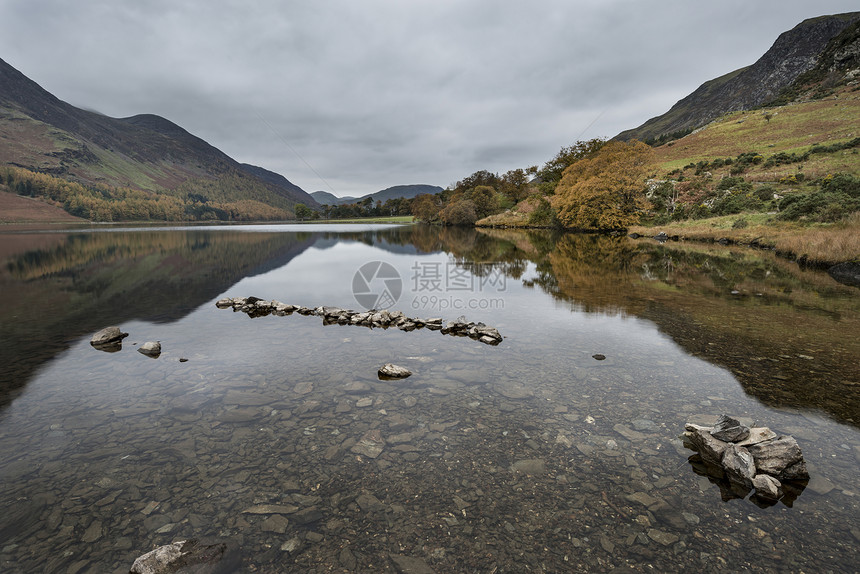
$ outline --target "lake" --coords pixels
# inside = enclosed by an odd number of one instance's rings
[[[604,236],[413,226],[263,225],[0,231],[0,337],[0,568],[3,572],[126,573],[136,557],[161,545],[193,537],[229,541],[244,572],[651,572],[656,571],[855,572],[860,533],[860,290],[762,251]],[[812,478],[775,504],[733,494],[724,483],[702,474],[695,455],[680,440],[686,421],[710,425],[723,413],[798,439]],[[312,308],[327,306],[364,311],[368,303],[413,317],[484,322],[505,337],[498,346],[425,328],[408,331],[323,323],[321,317],[296,313],[253,315],[215,307],[218,299],[249,296]],[[128,333],[119,350],[104,352],[89,345],[92,334],[111,324]],[[381,381],[376,372],[385,362],[407,367],[411,378]],[[146,341],[160,341],[163,353],[155,360],[136,351]]]

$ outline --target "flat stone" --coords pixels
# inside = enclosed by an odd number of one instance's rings
[[[255,505],[242,511],[243,514],[253,514],[257,515],[274,514],[291,514],[297,511],[299,507],[294,505],[259,504],[261,505]]]
[[[373,458],[379,457],[384,448],[386,443],[378,429],[372,429],[364,434],[359,440],[350,450],[354,453],[364,455]]]
[[[369,392],[372,388],[366,383],[358,381],[354,381],[345,384],[342,388],[347,393],[360,393]]]
[[[750,429],[750,435],[745,439],[736,443],[739,446],[747,447],[756,444],[776,438],[778,434],[766,427],[754,427]]]
[[[654,528],[650,528],[652,529],[648,529],[647,534],[650,539],[661,544],[665,546],[671,545],[679,540],[679,536]]]
[[[613,430],[628,440],[633,442],[637,442],[643,440],[647,438],[647,436],[637,431],[631,429],[626,425],[620,423],[613,426]]]
[[[424,560],[420,558],[401,555],[389,554],[390,559],[394,564],[396,571],[401,574],[435,574],[435,572]]]
[[[253,392],[240,391],[236,390],[229,390],[222,401],[226,404],[245,406],[260,406],[272,403],[274,399],[270,397]]]
[[[518,383],[500,385],[496,387],[499,393],[503,396],[509,399],[524,399],[533,396],[534,392],[530,388]]]
[[[307,394],[313,391],[314,387],[313,382],[301,382],[294,385],[293,392],[300,395]]]
[[[515,472],[532,475],[541,475],[546,473],[546,465],[544,460],[540,459],[522,459],[514,462],[511,466],[511,470]]]
[[[638,503],[648,507],[658,502],[658,499],[651,496],[644,492],[637,492],[624,497],[629,501]]]
[[[383,503],[373,495],[368,493],[364,493],[356,497],[356,503],[358,504],[362,511],[367,512],[374,510],[380,509],[384,507]]]
[[[816,474],[808,481],[807,488],[820,495],[824,495],[827,494],[835,488],[835,485],[828,479],[820,475]]]
[[[291,553],[295,553],[301,549],[302,543],[301,539],[297,537],[293,537],[286,541],[280,546],[280,550],[286,552]]]
[[[90,543],[94,542],[100,539],[103,533],[101,521],[96,520],[90,525],[84,533],[82,540],[83,542]]]
[[[267,517],[261,524],[261,530],[269,532],[274,532],[278,534],[284,534],[289,523],[289,520],[280,514],[274,514]]]

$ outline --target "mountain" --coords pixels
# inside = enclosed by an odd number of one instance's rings
[[[619,133],[614,139],[625,140],[637,139],[645,141],[679,137],[716,119],[728,112],[748,110],[763,105],[776,97],[803,74],[815,68],[828,43],[848,27],[860,20],[860,12],[844,13],[805,20],[790,30],[781,34],[771,48],[753,65],[732,72],[704,83],[695,91],[675,104],[667,113],[650,119],[639,127]]]
[[[239,163],[218,149],[172,122],[157,115],[143,114],[125,118],[114,118],[75,107],[55,97],[0,58],[0,163],[29,169],[77,182],[87,186],[104,185],[154,192],[186,198],[190,195],[201,201],[235,202],[253,200],[289,213],[298,201],[317,208],[312,197],[280,175],[258,167]]]
[[[410,199],[423,194],[435,194],[444,190],[438,186],[422,184],[414,184],[412,185],[401,185],[390,187],[374,193],[365,195],[358,198],[352,197],[337,197],[330,193],[323,191],[314,192],[310,194],[317,202],[323,205],[341,205],[360,202],[370,197],[373,202],[380,201],[384,204],[388,199],[403,198]]]
[[[309,193],[320,205],[338,205],[342,203],[350,203],[358,200],[353,197],[344,197],[342,198],[325,191],[317,191]]]

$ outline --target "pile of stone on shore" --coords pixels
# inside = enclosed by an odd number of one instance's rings
[[[698,452],[707,470],[708,475],[718,479],[727,478],[734,493],[739,497],[743,497],[754,489],[756,497],[764,501],[776,502],[784,497],[787,483],[801,483],[810,479],[800,447],[794,437],[778,434],[766,427],[749,427],[727,415],[721,415],[714,426],[710,427],[687,423],[684,434],[685,446]]]
[[[232,308],[234,312],[243,312],[253,318],[269,315],[286,316],[295,313],[308,316],[318,316],[323,318],[323,323],[327,325],[335,324],[363,326],[371,328],[397,328],[404,331],[411,331],[424,328],[431,330],[437,330],[446,335],[469,337],[489,345],[498,345],[503,339],[496,328],[481,323],[469,322],[463,317],[447,322],[440,318],[410,318],[400,311],[377,310],[373,309],[361,312],[328,306],[312,308],[284,303],[274,300],[265,300],[255,297],[220,298],[216,303],[217,308]]]

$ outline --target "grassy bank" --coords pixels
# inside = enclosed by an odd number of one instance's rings
[[[699,220],[678,222],[657,226],[632,226],[628,232],[648,236],[663,232],[670,236],[677,236],[682,240],[711,242],[726,239],[733,243],[751,244],[774,249],[781,255],[802,261],[810,265],[827,266],[847,261],[860,260],[860,213],[856,213],[841,223],[815,225],[772,221],[772,216],[767,214],[750,214],[725,216]]]

